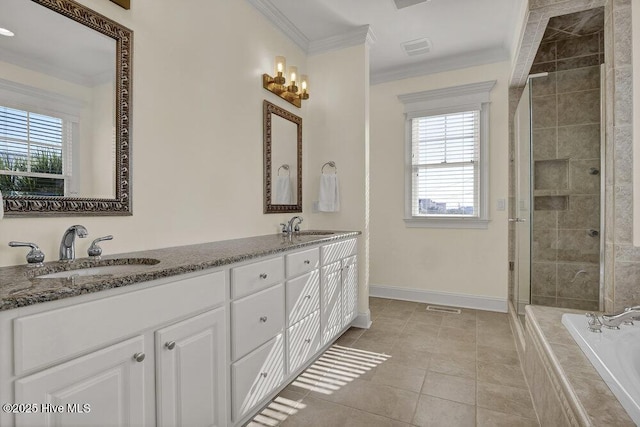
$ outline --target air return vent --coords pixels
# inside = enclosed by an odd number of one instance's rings
[[[401,9],[412,6],[417,4],[424,3],[425,3],[431,0],[393,0],[395,4],[397,9]]]
[[[441,306],[436,306],[428,305],[426,309],[427,311],[431,311],[443,313],[456,314],[461,314],[461,310],[456,308],[447,307]]]
[[[418,39],[402,43],[401,45],[407,55],[412,56],[425,54],[431,51],[431,41],[426,38],[421,38],[423,39]]]

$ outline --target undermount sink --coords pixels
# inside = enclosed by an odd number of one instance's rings
[[[43,270],[42,274],[35,273],[35,278],[44,279],[68,278],[86,276],[112,275],[117,274],[130,274],[144,271],[144,267],[155,265],[159,263],[159,260],[151,258],[128,258],[126,259],[114,259],[98,261],[97,263],[88,263],[76,265],[72,263],[67,265],[62,266],[68,269],[49,273]]]
[[[300,236],[309,235],[332,235],[336,233],[332,231],[311,230],[305,230],[307,231],[301,231],[294,233],[297,235],[302,235]]]

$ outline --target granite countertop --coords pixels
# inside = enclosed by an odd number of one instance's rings
[[[7,310],[99,291],[231,264],[265,256],[272,255],[316,244],[325,243],[357,236],[362,233],[355,231],[306,231],[291,236],[276,234],[135,252],[103,256],[99,262],[86,258],[78,258],[74,263],[63,263],[58,261],[46,262],[43,267],[30,268],[26,264],[0,268],[0,310]],[[138,264],[136,267],[125,271],[108,274],[81,276],[70,278],[39,278],[35,276],[49,273],[96,266]]]
[[[565,396],[574,398],[573,407],[581,425],[631,427],[635,425],[620,403],[603,380],[561,321],[563,313],[575,313],[584,314],[585,311],[539,306],[526,306],[527,325],[532,328],[532,332],[542,337],[544,346],[555,366],[553,367],[565,391]]]

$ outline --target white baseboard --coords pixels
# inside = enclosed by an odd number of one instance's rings
[[[371,326],[372,322],[370,316],[370,311],[368,308],[366,312],[359,312],[357,316],[354,320],[352,324],[352,326],[360,328],[368,329]]]
[[[507,299],[472,295],[413,289],[371,284],[369,287],[369,295],[373,297],[377,297],[426,303],[438,304],[442,305],[491,311],[508,313],[508,303]]]

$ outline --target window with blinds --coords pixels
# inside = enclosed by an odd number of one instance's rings
[[[64,196],[65,188],[65,170],[70,170],[69,165],[64,165],[65,153],[70,150],[71,138],[71,128],[63,119],[23,110],[0,106],[0,191],[7,195],[29,195]]]
[[[480,117],[480,110],[412,118],[411,126],[412,198],[411,202],[412,216],[421,217],[448,216],[453,217],[479,217]]]

